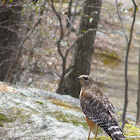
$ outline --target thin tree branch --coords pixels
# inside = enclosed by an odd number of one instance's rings
[[[75,7],[74,8],[74,12],[72,20],[72,24],[73,24],[75,20],[76,12],[79,0],[76,0]]]
[[[128,44],[128,38],[123,24],[123,21],[120,15],[118,4],[117,0],[115,0],[116,2],[116,7],[118,16],[120,20],[122,29],[123,29],[123,32],[125,36],[125,38]]]
[[[49,70],[53,75],[59,79],[60,79],[60,76],[55,73],[49,65],[47,62],[46,64]]]
[[[67,49],[65,55],[64,59],[65,58],[66,59],[69,52],[75,45],[78,39],[78,37],[75,42],[68,48]]]
[[[137,110],[136,119],[136,123],[137,125],[140,120],[140,45],[139,47],[139,60],[138,73],[138,87],[137,100]]]
[[[60,15],[60,13],[59,15],[54,6],[53,0],[51,0],[51,4],[53,4],[51,6],[54,12],[58,19],[60,24],[60,28],[61,34],[59,40],[57,40],[57,44],[58,52],[64,61],[64,57],[60,48],[60,44],[64,35],[63,32],[63,28],[62,21]]]
[[[135,21],[136,17],[137,6],[135,0],[132,0],[134,6],[133,19],[130,32],[129,41],[129,46],[131,44],[133,32],[134,26]]]
[[[71,25],[71,21],[70,23],[71,19],[71,9],[73,0],[69,0],[68,12],[67,21],[66,27],[72,26]]]

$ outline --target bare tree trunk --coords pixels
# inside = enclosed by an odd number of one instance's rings
[[[20,17],[22,8],[21,5],[15,2],[9,4],[8,3],[5,5],[1,5],[0,8],[0,80],[3,81],[4,81],[7,75],[12,64],[15,60],[15,59],[17,52],[19,43],[18,32]],[[10,79],[10,81],[13,81],[13,75],[12,73],[8,79],[6,80]],[[12,68],[16,70],[16,66]]]
[[[102,0],[85,0],[85,2],[83,8],[83,12],[82,14],[79,32],[80,36],[81,34],[85,34],[84,35],[80,37],[77,41],[75,48],[75,52],[72,59],[70,71],[66,74],[65,79],[64,85],[65,89],[65,94],[67,94],[77,97],[79,96],[80,86],[79,82],[77,81],[77,77],[82,74],[88,74],[90,73],[91,59],[94,49],[94,41],[98,24],[100,13],[101,6]]]
[[[126,121],[126,114],[128,103],[128,72],[127,74],[128,70],[128,60],[130,47],[132,39],[133,32],[136,15],[136,12],[137,6],[134,0],[132,0],[134,6],[133,19],[131,26],[130,34],[129,39],[127,43],[127,48],[125,60],[125,94],[124,107],[122,117],[122,127],[121,125],[122,131],[123,131]]]
[[[140,120],[140,46],[139,48],[139,61],[138,74],[138,89],[137,102],[137,112],[136,119],[136,123],[137,125]]]

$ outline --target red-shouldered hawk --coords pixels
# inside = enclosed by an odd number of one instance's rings
[[[118,123],[117,118],[115,114],[113,105],[112,104],[109,100],[100,90],[95,83],[95,82],[92,78],[87,75],[82,75],[78,77],[78,80],[80,80],[81,88],[80,95],[79,95],[81,107],[83,112],[86,116],[87,124],[88,124],[90,128],[90,132],[91,132],[94,127],[96,123],[98,127],[99,126],[114,140],[125,140],[125,138]],[[88,140],[90,136],[90,133],[89,133]]]

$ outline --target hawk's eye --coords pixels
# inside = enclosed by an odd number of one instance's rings
[[[88,77],[84,77],[83,76],[84,80],[88,80]]]

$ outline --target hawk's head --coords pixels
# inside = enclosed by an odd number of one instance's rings
[[[94,80],[88,75],[81,75],[77,78],[80,82],[81,86],[89,86],[89,85],[94,83]]]

